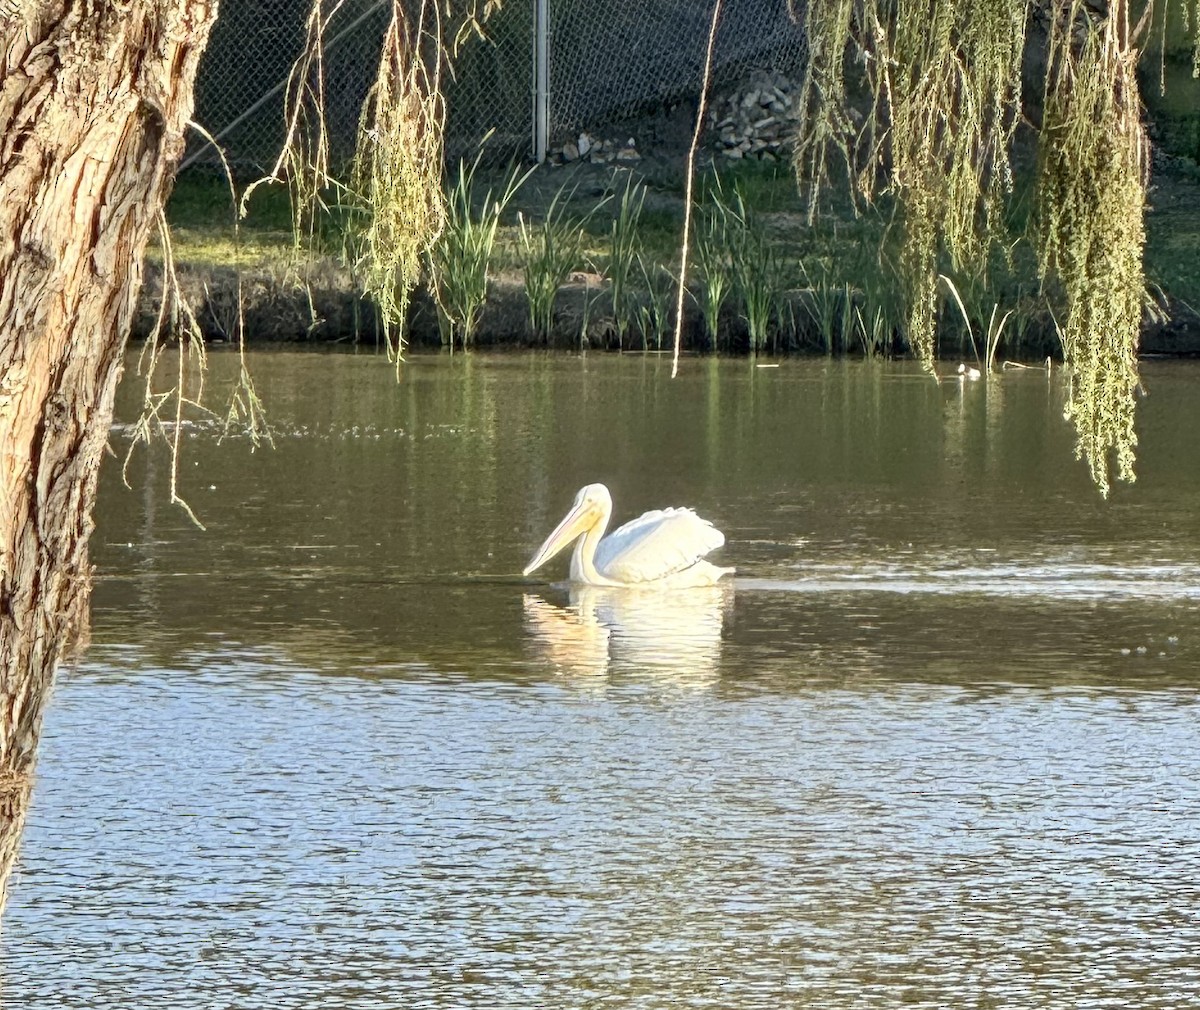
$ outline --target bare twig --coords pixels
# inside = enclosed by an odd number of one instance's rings
[[[722,6],[722,0],[714,0],[712,15],[706,48],[705,63],[693,137],[689,149],[686,167],[685,212],[681,245],[681,260],[677,294],[674,345],[671,377],[675,377],[677,373],[683,326],[683,309],[686,286],[694,181],[694,162],[703,129],[710,83],[716,32]]]

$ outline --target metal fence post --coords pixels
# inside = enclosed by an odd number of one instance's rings
[[[536,162],[540,164],[545,162],[548,149],[549,121],[548,93],[549,89],[549,0],[534,0],[533,85],[533,151]]]

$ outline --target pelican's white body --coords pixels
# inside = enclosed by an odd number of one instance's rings
[[[552,532],[523,572],[527,575],[542,565],[575,540],[570,570],[571,582],[592,586],[665,589],[710,586],[735,569],[715,566],[702,558],[724,544],[724,534],[686,507],[650,511],[623,525],[607,537],[603,536],[612,514],[611,494],[603,484],[590,484],[581,489],[570,512]]]

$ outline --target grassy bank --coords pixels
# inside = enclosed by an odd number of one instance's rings
[[[689,348],[724,352],[902,354],[906,349],[899,268],[888,206],[856,215],[848,204],[831,203],[811,226],[786,164],[748,162],[704,174],[684,324]],[[502,212],[491,259],[488,295],[470,340],[480,346],[548,346],[653,349],[669,339],[669,292],[678,271],[678,242],[683,210],[683,180],[676,162],[651,158],[628,166],[577,164],[542,168],[531,175]],[[326,219],[312,249],[294,243],[286,193],[279,187],[259,187],[235,236],[228,184],[214,173],[194,170],[180,177],[168,210],[181,277],[208,338],[221,339],[233,335],[240,281],[248,339],[375,342],[379,339],[373,308],[358,296],[351,239],[334,213]],[[1149,318],[1142,345],[1146,351],[1200,352],[1200,165],[1184,154],[1160,153],[1156,160],[1148,219],[1147,272],[1156,299],[1169,308],[1170,321]],[[1041,358],[1058,347],[1027,243],[1016,241],[1009,256],[995,255],[984,277],[952,277],[955,295],[946,287],[941,329],[942,353],[971,358],[993,318],[1012,312],[998,354],[1003,358]],[[569,245],[548,305],[531,317],[529,291],[536,289],[547,209],[554,206],[559,217],[558,246]],[[410,344],[434,346],[448,338],[449,328],[429,292],[417,292],[411,320]],[[474,203],[502,181],[495,171],[476,181]],[[1025,226],[1030,201],[1017,200],[1012,225],[1015,235]]]

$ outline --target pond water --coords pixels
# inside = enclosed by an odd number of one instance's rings
[[[1101,502],[1072,453],[1059,374],[1012,369],[989,382],[935,381],[901,364],[687,360],[677,381],[659,356],[414,358],[398,385],[378,358],[260,353],[251,363],[276,433],[276,448],[255,450],[203,423],[187,427],[178,483],[208,531],[167,503],[168,456],[160,450],[135,456],[122,488],[117,461],[106,467],[98,509],[93,648],[62,676],[48,712],[35,799],[4,925],[4,1003],[12,1008],[250,1008],[1100,1006],[1177,1007],[1200,1002],[1200,396],[1200,366],[1146,363],[1138,482]],[[729,588],[659,598],[567,590],[565,557],[529,580],[517,574],[586,481],[610,485],[618,522],[660,505],[690,504],[728,534],[719,562],[739,568]],[[111,444],[123,456],[139,397],[126,382]],[[237,371],[234,356],[213,357],[212,399]]]

